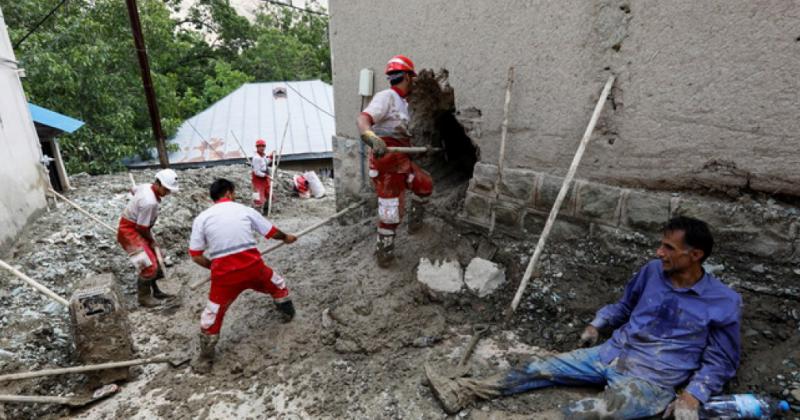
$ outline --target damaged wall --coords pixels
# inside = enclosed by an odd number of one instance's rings
[[[2,14],[0,9],[0,177],[3,181],[0,187],[0,251],[4,250],[32,217],[45,206],[45,191],[49,184],[40,161],[42,156],[38,138],[33,124],[17,71],[18,67]]]
[[[797,144],[800,80],[796,76],[800,63],[800,5],[795,1],[714,1],[710,2],[638,0],[569,1],[409,0],[404,2],[335,0],[330,3],[337,136],[357,139],[355,118],[362,106],[357,91],[359,69],[370,68],[376,72],[375,90],[388,86],[381,73],[388,57],[400,53],[410,56],[419,68],[448,69],[455,93],[456,107],[481,151],[481,162],[497,162],[507,67],[516,66],[505,166],[564,175],[609,71],[618,76],[612,95],[579,170],[578,177],[622,186],[677,190],[707,188],[734,193],[743,189],[800,196]],[[339,155],[340,166],[350,161],[348,155]]]

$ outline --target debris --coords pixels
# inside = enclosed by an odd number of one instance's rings
[[[465,271],[464,278],[467,287],[474,292],[481,298],[488,296],[504,284],[506,279],[505,274],[505,270],[497,264],[487,260],[475,257],[471,260]]]
[[[444,293],[457,293],[461,291],[464,285],[463,278],[463,270],[458,261],[449,260],[435,261],[431,262],[426,258],[422,258],[417,269],[417,280],[427,286],[428,290],[435,294]]]
[[[751,271],[755,272],[756,273],[762,274],[766,272],[766,269],[764,265],[762,264],[757,264],[751,267]]]

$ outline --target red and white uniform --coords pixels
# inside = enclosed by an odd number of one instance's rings
[[[378,232],[385,235],[393,234],[402,219],[404,210],[405,190],[409,189],[419,197],[426,197],[432,194],[433,182],[430,174],[412,162],[408,154],[400,153],[387,153],[381,158],[375,158],[370,152],[369,173],[378,196],[378,209],[379,215]],[[410,135],[408,131],[409,115],[406,94],[395,87],[378,92],[361,114],[368,116],[372,125],[372,130],[390,147],[411,147]]]
[[[222,199],[200,214],[193,222],[189,253],[194,256],[205,254],[211,261],[211,284],[208,303],[201,316],[201,331],[209,336],[218,334],[228,307],[235,301],[239,294],[248,289],[271,295],[277,304],[289,299],[289,291],[282,276],[276,273],[269,267],[265,265],[257,248],[254,232],[269,239],[277,232],[276,228],[253,209],[234,202],[228,199]]]
[[[251,173],[251,179],[254,192],[258,192],[259,198],[253,200],[255,206],[262,206],[268,198],[271,180],[269,174],[269,168],[271,164],[273,156],[271,155],[261,155],[257,153],[253,157],[251,163],[252,172]]]
[[[158,268],[157,259],[154,250],[155,245],[151,240],[150,230],[155,223],[158,216],[158,206],[161,198],[156,194],[154,184],[141,184],[133,188],[133,195],[123,212],[119,224],[117,234],[117,241],[127,253],[131,255],[141,251],[145,252],[150,261],[150,266],[141,268],[139,274],[141,278],[150,279],[156,276]]]

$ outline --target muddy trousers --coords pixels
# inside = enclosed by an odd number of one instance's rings
[[[269,198],[269,193],[271,182],[270,176],[263,177],[259,177],[252,173],[251,174],[251,180],[254,193],[259,194],[257,199],[255,194],[254,194],[253,199],[253,205],[259,208],[264,205]]]
[[[117,232],[117,241],[125,251],[130,255],[143,251],[147,256],[150,261],[150,266],[139,269],[139,276],[143,279],[152,280],[157,276],[159,266],[153,246],[148,242],[136,228],[136,224],[126,219],[121,218],[119,224]]]
[[[674,389],[666,388],[649,381],[625,375],[614,368],[615,362],[610,365],[603,362],[600,357],[600,346],[591,348],[580,349],[531,362],[520,368],[514,369],[507,373],[501,383],[500,391],[502,395],[511,395],[535,389],[558,385],[565,386],[606,386],[605,390],[596,397],[572,402],[563,408],[563,413],[566,419],[596,419],[600,418],[631,419],[654,416],[662,412],[675,397]]]
[[[249,289],[272,296],[274,303],[279,304],[290,300],[289,291],[282,276],[276,273],[269,267],[259,261],[244,268],[217,276],[212,273],[211,285],[208,302],[201,316],[201,332],[207,335],[215,335],[219,334],[226,312],[230,306],[242,292]]]
[[[415,164],[410,162],[411,173],[403,173],[383,172],[373,169],[369,171],[378,199],[378,233],[385,235],[393,235],[402,220],[405,204],[405,193],[408,189],[417,196],[422,198],[430,196],[433,191],[433,182],[430,174]]]

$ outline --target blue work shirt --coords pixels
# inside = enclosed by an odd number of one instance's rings
[[[597,328],[615,328],[612,337],[601,346],[601,359],[605,364],[617,359],[616,370],[638,378],[649,380],[666,387],[676,387],[688,383],[686,390],[701,402],[706,402],[711,395],[719,393],[724,383],[734,376],[739,364],[741,343],[740,330],[741,296],[707,272],[692,288],[675,288],[665,273],[660,260],[653,260],[644,266],[627,285],[622,299],[599,310],[591,324]]]

